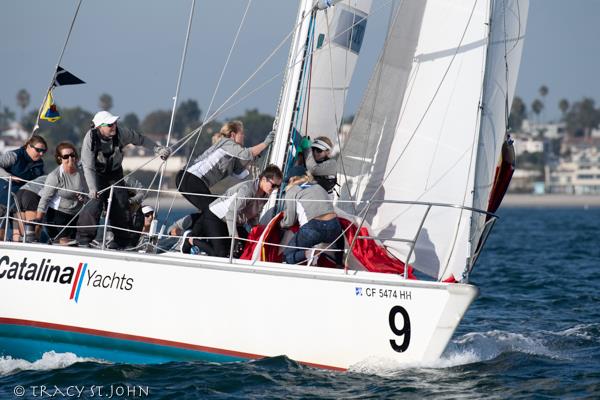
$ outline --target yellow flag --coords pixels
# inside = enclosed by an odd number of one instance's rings
[[[43,109],[40,118],[46,120],[50,122],[54,122],[58,121],[61,117],[53,101],[52,93],[53,92],[49,91],[45,101]]]

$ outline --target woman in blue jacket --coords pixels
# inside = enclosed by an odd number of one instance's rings
[[[1,178],[11,177],[10,192],[14,194],[28,181],[30,181],[44,174],[44,163],[42,159],[47,150],[47,143],[43,137],[36,135],[32,135],[23,146],[15,150],[0,155],[0,217],[5,215],[9,191],[9,180]],[[0,239],[4,239],[4,231],[0,228]],[[11,198],[11,204],[14,204],[14,198]]]

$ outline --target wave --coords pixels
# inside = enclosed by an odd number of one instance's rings
[[[399,372],[409,369],[436,370],[462,366],[495,360],[504,354],[511,353],[520,353],[532,356],[539,356],[556,360],[566,360],[571,359],[561,351],[553,350],[552,341],[548,332],[542,332],[531,334],[525,334],[494,330],[485,332],[472,332],[457,338],[450,343],[440,358],[429,362],[413,363],[401,363],[396,360],[371,357],[352,366],[349,370],[354,372],[384,376],[393,376]],[[590,330],[588,325],[584,326],[578,326],[554,335],[588,335]],[[597,332],[597,328],[592,332]]]
[[[570,328],[554,333],[559,336],[572,337],[596,342],[600,341],[600,323],[592,323],[588,324],[579,324],[571,328]]]
[[[106,362],[97,359],[80,357],[70,352],[64,353],[58,353],[51,351],[43,354],[41,359],[31,362],[21,359],[14,359],[10,356],[4,357],[0,357],[0,376],[4,376],[26,370],[38,370],[36,371],[59,369],[68,367],[79,362]]]

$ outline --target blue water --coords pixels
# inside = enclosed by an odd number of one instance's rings
[[[482,293],[469,310],[441,359],[429,365],[406,368],[369,359],[344,373],[319,370],[302,366],[284,357],[233,363],[183,362],[145,366],[101,363],[66,353],[46,353],[43,358],[34,362],[0,358],[0,399],[13,399],[17,385],[23,386],[26,398],[77,398],[76,386],[82,390],[81,398],[115,398],[190,399],[204,398],[213,399],[378,399],[383,398],[418,399],[429,397],[446,399],[583,398],[600,399],[600,250],[597,227],[600,222],[600,209],[537,209],[507,208],[500,211],[500,217],[470,281],[479,286]],[[46,386],[45,393],[41,393],[41,384]]]

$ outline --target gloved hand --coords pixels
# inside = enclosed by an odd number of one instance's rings
[[[98,197],[97,192],[96,190],[90,190],[88,194],[88,197],[91,199],[96,199]]]
[[[272,132],[269,132],[263,141],[263,143],[267,145],[268,147],[274,141],[275,137],[275,131],[270,131]]]
[[[303,137],[300,144],[300,150],[303,151],[311,148],[311,142],[310,137]]]
[[[166,160],[171,155],[172,151],[169,147],[159,145],[154,147],[154,153],[159,156],[162,160]]]

